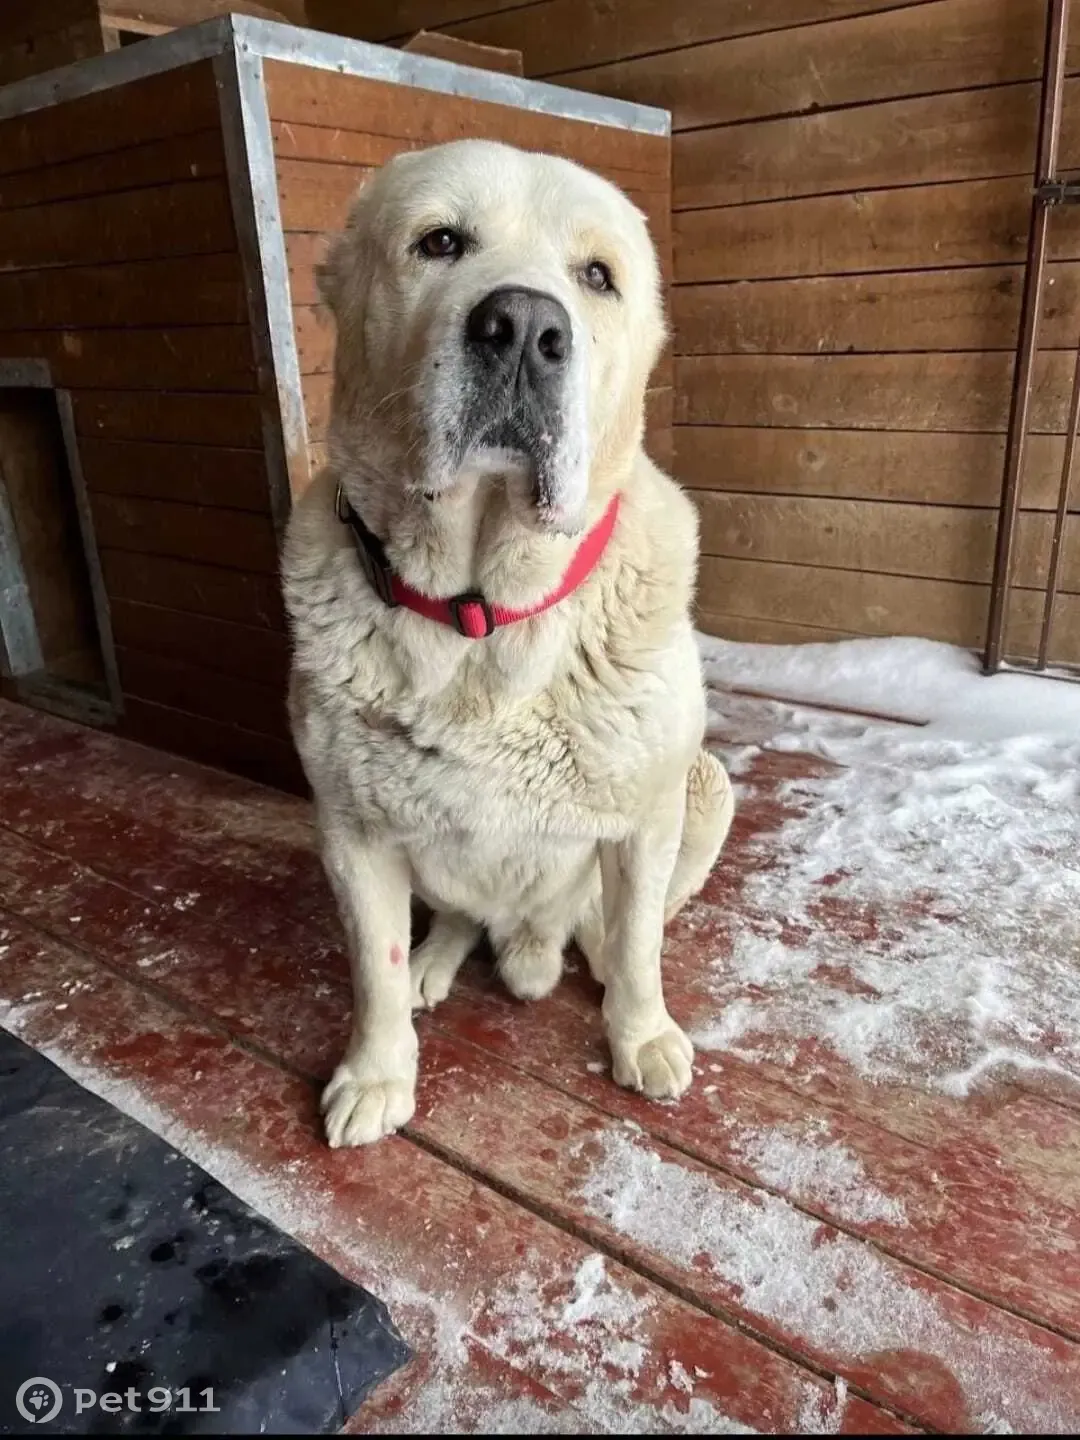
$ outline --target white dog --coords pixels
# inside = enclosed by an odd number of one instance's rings
[[[642,216],[617,188],[565,160],[471,140],[398,156],[364,187],[319,276],[337,331],[329,464],[294,508],[286,540],[283,579],[295,646],[289,706],[296,743],[315,796],[324,861],[346,929],[356,1006],[350,1043],[322,1098],[330,1145],[371,1143],[413,1115],[418,1046],[410,1010],[444,1000],[459,967],[486,928],[505,984],[519,998],[543,997],[556,985],[572,937],[604,986],[603,1015],[616,1081],[653,1097],[677,1097],[691,1082],[692,1045],[667,1012],[660,981],[663,923],[704,883],[726,836],[734,806],[726,773],[702,748],[706,705],[689,613],[698,555],[695,508],[642,451],[644,389],[664,339],[658,267]],[[415,893],[434,911],[430,935],[410,958],[410,896]]]

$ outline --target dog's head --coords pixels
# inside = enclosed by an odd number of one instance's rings
[[[618,188],[568,161],[484,141],[462,141],[397,156],[358,193],[344,233],[334,242],[319,273],[320,289],[337,325],[331,447],[339,469],[440,497],[492,475],[503,478],[518,509],[542,527],[571,533],[581,525],[592,476],[627,464],[640,444],[644,390],[664,338],[657,259],[641,214]]]

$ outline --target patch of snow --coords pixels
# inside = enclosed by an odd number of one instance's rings
[[[890,1353],[916,1352],[938,1361],[957,1381],[973,1414],[997,1415],[1023,1432],[1074,1433],[1080,1419],[1060,1405],[1059,1361],[1051,1349],[1042,1347],[1004,1316],[1002,1333],[986,1333],[946,1314],[935,1297],[871,1245],[840,1232],[826,1233],[819,1222],[776,1196],[719,1182],[709,1171],[665,1160],[645,1143],[613,1127],[589,1139],[590,1148],[598,1138],[602,1149],[576,1190],[587,1213],[692,1273],[710,1272],[751,1316],[808,1344],[832,1364],[876,1361]],[[819,1408],[814,1429],[833,1418]],[[848,1397],[837,1388],[838,1408]],[[805,1406],[821,1403],[809,1396]],[[809,1410],[801,1418],[811,1425]]]
[[[923,641],[866,641],[787,647],[737,645],[703,640],[707,672],[714,680],[798,693],[810,699],[902,710],[927,722],[923,728],[806,711],[716,691],[709,695],[713,728],[739,743],[754,729],[763,748],[820,756],[834,763],[825,774],[789,782],[779,792],[790,813],[779,832],[752,840],[750,855],[759,862],[743,886],[739,905],[747,920],[733,937],[731,955],[715,960],[707,980],[712,1002],[695,1017],[693,1039],[702,1047],[790,1064],[800,1041],[822,1042],[870,1080],[926,1084],[958,1097],[1002,1068],[1041,1069],[1080,1080],[1080,743],[1080,686],[1027,676],[981,677],[965,652]]]
[[[580,1262],[566,1297],[559,1277],[547,1278],[537,1256],[526,1256],[524,1270],[475,1308],[465,1332],[505,1361],[515,1361],[530,1374],[544,1377],[545,1384],[574,1407],[569,1414],[523,1399],[508,1401],[492,1389],[488,1395],[468,1394],[469,1433],[753,1434],[758,1432],[731,1419],[702,1397],[691,1397],[685,1410],[669,1403],[653,1405],[641,1403],[641,1371],[649,1353],[641,1339],[643,1322],[654,1304],[652,1297],[624,1289],[608,1272],[606,1257],[593,1253]],[[453,1374],[439,1371],[410,1396],[407,1419],[410,1433],[442,1434],[460,1425],[462,1402]],[[695,1381],[679,1366],[684,1381],[677,1388],[693,1390]],[[588,1426],[584,1432],[566,1431],[567,1421]],[[398,1427],[397,1416],[391,1426],[372,1425],[373,1432]],[[808,1385],[808,1394],[820,1388]]]
[[[986,677],[974,653],[948,644],[919,638],[863,639],[784,646],[730,642],[702,635],[698,637],[707,680],[714,685],[761,691],[781,699],[839,705],[928,725],[934,734],[957,736],[970,740],[998,740],[1037,733],[1075,740],[1080,736],[1080,685],[1012,671]]]
[[[668,1366],[668,1372],[672,1386],[689,1394],[694,1390],[694,1379],[680,1362],[676,1360],[671,1360]]]
[[[901,1228],[908,1223],[902,1203],[868,1182],[861,1160],[844,1145],[830,1139],[825,1120],[815,1116],[800,1128],[790,1125],[769,1128],[737,1127],[730,1140],[732,1151],[751,1167],[757,1180],[784,1193],[795,1200],[827,1209],[831,1215],[849,1224],[882,1223]]]

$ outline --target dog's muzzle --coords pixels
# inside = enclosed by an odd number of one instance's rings
[[[535,500],[541,508],[563,505],[566,479],[565,446],[566,408],[573,350],[573,325],[565,306],[553,296],[524,286],[502,286],[490,292],[474,305],[466,318],[463,346],[471,383],[467,389],[472,401],[465,408],[462,438],[466,447],[479,454],[486,450],[520,457],[530,469]]]

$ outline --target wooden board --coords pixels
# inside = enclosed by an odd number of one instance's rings
[[[325,255],[328,237],[321,234],[299,233],[286,233],[285,240],[291,301],[294,307],[313,306],[320,302],[315,277],[316,266],[321,262]]]
[[[673,141],[673,201],[676,209],[742,204],[791,196],[1030,174],[1035,143],[1038,102],[1037,85],[1025,84],[898,100],[680,134]],[[1062,164],[1066,167],[1080,164],[1080,79],[1066,81],[1062,127]]]
[[[984,644],[990,594],[988,585],[845,570],[751,559],[704,557],[699,570],[698,609],[700,622],[723,615],[746,623],[730,631],[707,629],[733,638],[790,643],[850,634],[877,636],[911,634],[975,649]],[[1010,605],[1008,635],[1010,653],[1031,656],[1036,654],[1044,599],[1040,591],[1016,589]],[[1065,593],[1059,597],[1053,643],[1063,663],[1080,663],[1080,597]],[[821,631],[820,635],[794,633],[801,629]]]
[[[323,126],[276,122],[271,125],[276,156],[281,160],[317,160],[352,166],[371,167],[381,165],[399,153],[421,147],[421,142],[348,129],[330,129]],[[621,188],[643,194],[665,196],[668,189],[668,172],[647,172],[624,168],[619,165],[589,161],[591,167]],[[538,148],[523,141],[525,149]]]
[[[38,0],[7,0],[0,18],[0,43],[11,44],[35,39],[40,36],[95,17],[98,9],[97,0],[50,0],[46,6]]]
[[[928,505],[995,506],[999,503],[1004,469],[1004,435],[944,432],[707,426],[678,426],[674,429],[675,474],[683,484],[699,489],[894,501]],[[1021,490],[1022,508],[1051,510],[1057,505],[1063,459],[1064,437],[1034,434],[1029,440]],[[1073,470],[1070,509],[1080,510],[1080,474]]]
[[[111,604],[124,600],[197,615],[285,632],[285,618],[278,576],[268,572],[258,573],[126,550],[102,548],[101,561]]]
[[[1037,80],[1042,68],[1046,7],[1042,0],[936,0],[929,4],[903,6],[789,29],[783,36],[763,33],[682,47],[589,69],[570,69],[560,76],[561,83],[670,109],[675,130],[722,125],[780,115],[787,116],[902,97],[920,96]],[[1070,71],[1076,71],[1080,49],[1074,41],[1067,56]],[[1074,13],[1073,37],[1080,32]]]
[[[328,432],[332,394],[332,376],[324,372],[302,376],[302,391],[307,424],[309,441],[317,442],[325,439]]]
[[[664,177],[669,169],[670,143],[667,138],[485,102],[269,60],[264,67],[271,121],[344,129],[426,143],[435,143],[463,137],[496,139],[584,159],[596,165],[612,164],[626,170]]]
[[[273,527],[268,514],[254,514],[218,507],[91,492],[91,505],[98,541],[105,548],[131,550],[141,555],[171,557],[255,573],[277,571],[278,553]]]
[[[521,77],[523,73],[523,63],[520,51],[482,45],[439,32],[422,30],[410,38],[402,48],[408,52],[427,56],[466,66],[489,70]]]
[[[305,124],[272,121],[271,128],[275,156],[278,162],[280,178],[282,162],[300,160],[319,161],[368,169],[382,165],[399,153],[417,148],[419,143],[391,135],[367,133],[353,126],[347,129],[316,124]]]
[[[279,198],[283,230],[287,232],[305,231],[318,233],[343,229],[350,205],[365,178],[372,173],[371,168],[300,160],[278,159]]]
[[[289,658],[288,638],[282,631],[164,608],[158,605],[114,598],[110,609],[115,642],[126,649],[249,680],[274,689],[279,697],[286,692]],[[240,716],[232,717],[239,724]]]
[[[122,734],[146,746],[175,755],[183,755],[207,765],[300,795],[308,793],[300,763],[292,744],[271,736],[133,697],[125,701]]]
[[[1005,431],[1007,420],[1013,356],[999,353],[785,356],[700,356],[676,358],[676,423],[943,431]],[[1050,351],[1041,353],[1035,369],[1030,425],[1034,433],[1063,433],[1074,359],[1070,352]]]
[[[997,517],[996,510],[768,495],[742,495],[705,491],[690,491],[702,515],[701,548],[704,555],[731,556],[869,572],[988,583],[992,574]],[[1050,513],[1026,511],[1019,516],[1013,575],[1017,585],[1034,588],[1045,584],[1053,519]],[[1066,524],[1060,579],[1061,590],[1080,593],[1080,516],[1073,515]]]
[[[97,6],[94,0],[80,0],[76,5],[67,0],[39,6],[34,14],[23,7],[8,5],[0,16],[0,85],[4,85],[63,66],[102,54],[107,47]]]
[[[1024,275],[1023,266],[982,266],[973,268],[744,283],[676,286],[671,299],[676,346],[680,354],[741,353],[803,354],[910,351],[1016,350]],[[1066,348],[1077,343],[1080,308],[1080,263],[1052,265],[1047,276],[1040,343],[1047,348]]]
[[[127,696],[287,742],[289,734],[285,705],[285,686],[271,679],[265,683],[222,670],[180,660],[157,651],[139,651],[117,644],[117,661],[122,689]]]
[[[361,39],[384,40],[400,35],[416,24],[435,27],[482,43],[508,45],[523,50],[527,74],[541,77],[589,65],[599,65],[637,55],[656,54],[738,35],[787,30],[794,26],[813,25],[845,15],[857,15],[896,8],[897,0],[755,0],[754,4],[719,3],[715,0],[680,0],[676,8],[657,5],[655,0],[618,0],[617,24],[609,0],[537,0],[524,6],[517,0],[440,0],[366,0],[360,19],[350,0],[308,0],[309,23],[332,29],[337,25],[352,25]]]
[[[184,180],[209,178],[224,173],[225,163],[221,130],[216,128],[189,134],[175,135],[141,144],[130,144],[121,149],[88,158],[84,157],[54,165],[0,176],[0,209],[22,208],[63,200],[138,189],[148,186]]]
[[[0,274],[0,329],[32,330],[143,325],[177,326],[246,325],[248,312],[239,255],[234,252],[128,263],[76,266]]]
[[[80,265],[216,253],[235,249],[236,243],[229,194],[223,178],[213,178],[148,187],[137,191],[52,202],[0,212],[0,271],[39,269],[46,266]]]
[[[320,305],[294,305],[293,311],[298,359],[301,375],[312,375],[332,371],[335,340],[335,333],[332,319],[326,309]]]
[[[113,390],[252,392],[255,388],[255,369],[250,331],[245,324],[204,327],[93,329],[80,327],[61,330],[23,331],[0,331],[0,355],[44,360],[49,364],[53,380],[60,387],[82,391]]]
[[[1018,177],[878,189],[680,212],[673,219],[675,281],[681,283],[925,269],[1024,261],[1031,196],[1029,178]],[[1063,206],[1053,216],[1048,239],[1050,257],[1061,260],[1080,258],[1080,211]]]
[[[268,513],[269,505],[265,459],[261,451],[180,444],[83,439],[79,447],[84,480],[91,491],[108,494]]]
[[[694,625],[701,633],[726,640],[762,644],[784,644],[822,643],[859,637],[855,630],[836,630],[807,624],[751,618],[736,615],[714,614],[697,607],[694,613]]]
[[[218,128],[219,122],[218,99],[211,60],[205,60],[131,82],[123,87],[123,102],[117,103],[118,90],[114,87],[98,91],[59,105],[0,121],[0,174],[43,169],[87,156],[97,156],[156,140]]]
[[[258,399],[255,395],[135,391],[87,392],[76,392],[73,398],[76,426],[80,435],[101,439],[146,441],[244,448],[261,447],[262,431]]]

